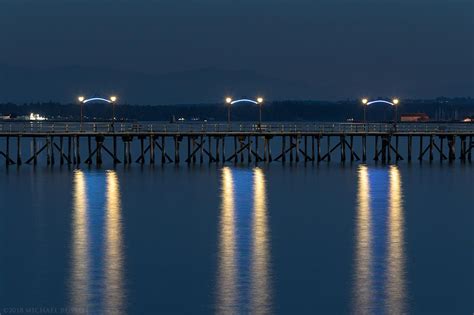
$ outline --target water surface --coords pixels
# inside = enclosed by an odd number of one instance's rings
[[[342,166],[335,163],[329,166],[279,165],[262,166],[120,167],[107,169],[85,168],[80,169],[33,167],[1,169],[0,176],[2,204],[0,214],[0,308],[23,310],[41,307],[71,313],[112,314],[246,314],[337,314],[346,313],[369,314],[470,314],[474,308],[473,231],[474,223],[472,166],[457,164],[451,166],[435,164],[390,166],[349,164]]]

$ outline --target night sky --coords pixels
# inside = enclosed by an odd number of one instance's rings
[[[306,96],[318,99],[335,99],[356,98],[362,95],[397,95],[404,97],[474,96],[474,1],[446,0],[244,0],[237,1],[223,0],[180,1],[121,0],[0,0],[0,65],[34,69],[44,69],[75,66],[108,68],[156,75],[207,68],[227,70],[246,70],[279,80],[288,80],[308,87],[312,91]],[[289,98],[294,96],[288,91]]]

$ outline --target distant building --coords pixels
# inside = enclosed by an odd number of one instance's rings
[[[470,116],[465,118],[464,117],[463,122],[474,122],[474,116]]]
[[[406,114],[402,114],[400,117],[401,122],[424,122],[429,121],[430,118],[429,117],[426,113],[408,113]]]
[[[48,120],[48,118],[35,113],[31,113],[28,115],[20,116],[16,117],[16,120],[36,121],[43,121]]]
[[[43,116],[39,115],[41,114],[30,113],[29,120],[33,120],[40,121],[47,120],[47,118]]]
[[[10,114],[6,115],[4,115],[0,114],[0,120],[10,120],[12,118]]]

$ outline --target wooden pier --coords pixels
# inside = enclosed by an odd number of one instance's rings
[[[85,123],[22,122],[0,124],[0,154],[7,166],[28,164],[37,165],[41,160],[48,165],[101,165],[105,162],[129,164],[136,163],[141,164],[252,163],[318,163],[335,161],[340,162],[360,162],[365,163],[371,160],[383,163],[394,163],[400,161],[453,161],[471,162],[474,145],[474,124],[466,123],[445,124],[423,123],[418,124],[354,123],[268,123],[260,125],[248,123],[218,124],[191,124]]]

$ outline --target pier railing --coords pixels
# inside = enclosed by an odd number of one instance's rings
[[[257,124],[253,123],[196,123],[114,123],[102,122],[98,123],[56,122],[15,122],[11,123],[0,123],[0,133],[75,133],[141,133],[145,132],[168,133],[254,133],[262,132],[267,133],[333,133],[337,134],[346,133],[461,133],[474,133],[474,124],[470,123],[369,123],[320,123],[281,123],[277,122]]]
[[[6,165],[37,164],[41,154],[46,157],[46,165],[55,165],[55,154],[61,164],[67,163],[77,165],[82,163],[101,165],[104,157],[108,155],[114,163],[153,163],[160,160],[162,164],[173,163],[180,164],[182,154],[186,154],[184,160],[187,164],[204,163],[205,158],[210,163],[266,162],[281,161],[297,162],[301,159],[306,162],[332,161],[338,153],[341,163],[347,160],[366,162],[369,155],[373,155],[373,160],[385,162],[417,159],[421,161],[426,157],[432,162],[437,155],[440,161],[447,160],[452,163],[458,158],[464,162],[471,162],[474,149],[474,124],[468,123],[323,123],[312,123],[266,122],[262,124],[250,123],[166,123],[104,122],[90,123],[42,121],[44,122],[24,122],[0,123],[0,158],[5,160]],[[29,150],[30,152],[24,161],[21,155]],[[414,156],[414,146],[419,148],[418,156]]]

